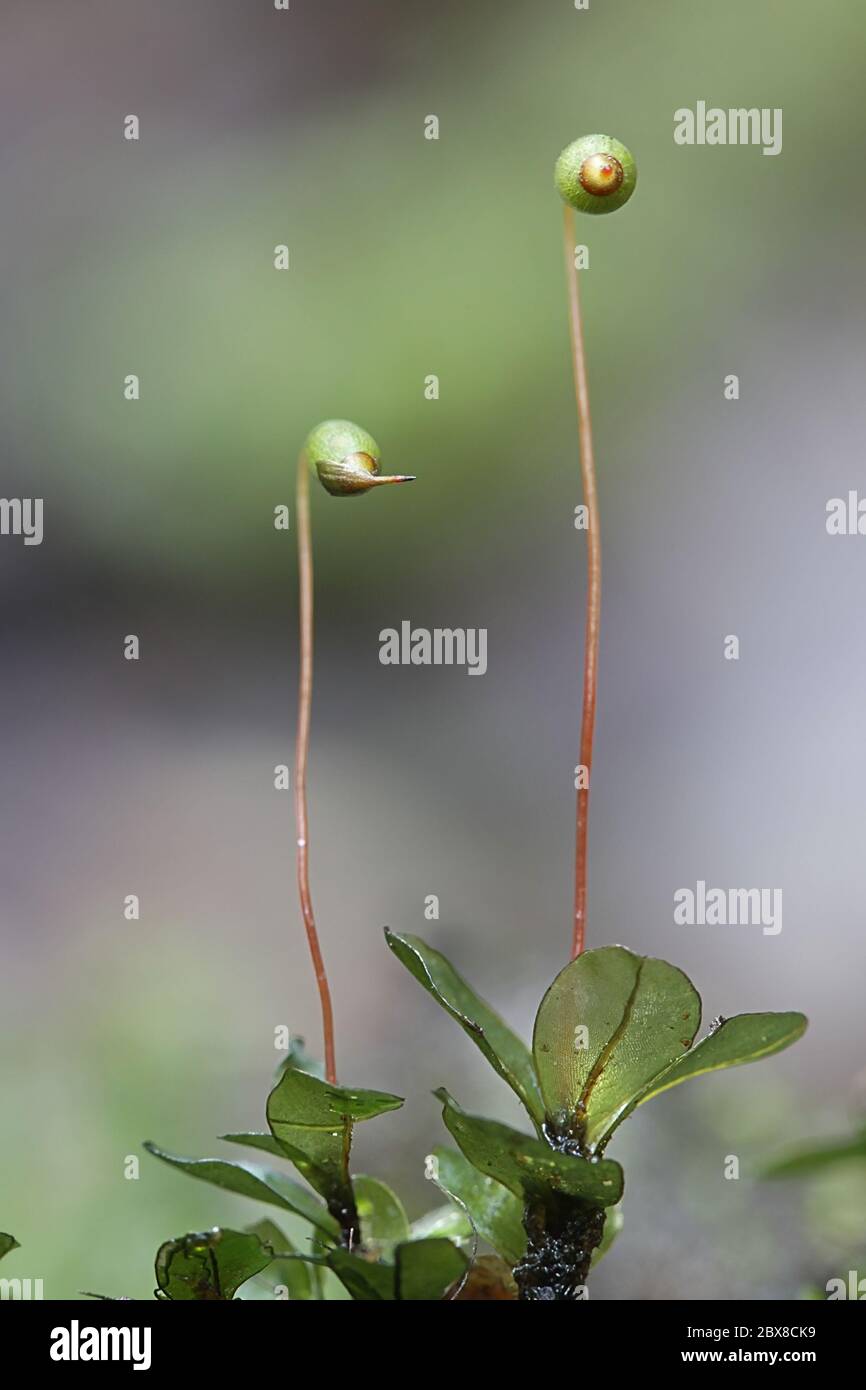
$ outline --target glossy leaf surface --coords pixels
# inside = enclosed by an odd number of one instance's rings
[[[512,1267],[518,1263],[526,1249],[526,1237],[523,1227],[524,1202],[500,1182],[480,1171],[461,1153],[449,1148],[438,1147],[433,1151],[438,1167],[438,1180],[445,1191],[455,1196],[467,1210],[469,1219],[477,1234],[497,1251]]]
[[[223,1301],[233,1299],[239,1287],[270,1264],[274,1253],[270,1246],[264,1244],[257,1235],[225,1229],[215,1229],[207,1232],[190,1234],[165,1243],[157,1253],[155,1269],[158,1290],[166,1298],[176,1301]]]
[[[544,1118],[544,1108],[531,1055],[526,1045],[471,988],[441,953],[430,947],[418,937],[393,933],[386,929],[386,940],[393,953],[427,991],[460,1025],[499,1075],[509,1084],[521,1100],[536,1125],[540,1126]]]
[[[467,1273],[468,1263],[466,1256],[447,1239],[429,1239],[399,1245],[396,1251],[396,1295],[399,1301],[440,1301],[457,1286]]]
[[[803,1014],[796,1012],[742,1014],[725,1020],[705,1037],[687,1054],[655,1079],[639,1099],[640,1104],[682,1082],[705,1073],[750,1063],[782,1051],[800,1038],[806,1030],[808,1021]]]
[[[328,1201],[346,1200],[351,1192],[348,1165],[353,1123],[372,1118],[400,1107],[403,1099],[392,1094],[333,1086],[312,1075],[287,1067],[269,1095],[267,1103],[267,1122],[284,1153],[313,1187]]]
[[[544,996],[534,1027],[533,1053],[547,1113],[557,1128],[577,1133],[591,1150],[630,1105],[636,1102],[648,1083],[690,1047],[700,1022],[701,1004],[696,989],[681,971],[661,960],[640,956],[616,945],[587,951],[564,967]]]
[[[435,1093],[443,1103],[443,1119],[465,1157],[479,1170],[508,1188],[519,1197],[527,1199],[548,1196],[552,1193],[577,1197],[605,1206],[619,1202],[623,1191],[623,1174],[619,1164],[609,1160],[596,1161],[556,1151],[544,1142],[525,1135],[493,1120],[466,1115],[444,1089]]]
[[[229,1191],[280,1207],[302,1217],[316,1226],[328,1236],[335,1237],[339,1236],[339,1227],[317,1198],[305,1188],[280,1173],[257,1165],[236,1163],[227,1160],[186,1158],[169,1153],[148,1142],[144,1146],[152,1155],[183,1172]]]

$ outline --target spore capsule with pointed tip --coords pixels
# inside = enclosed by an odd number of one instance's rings
[[[380,471],[380,449],[374,438],[359,426],[347,420],[328,420],[318,425],[307,438],[305,451],[310,464],[315,467],[320,482],[331,495],[340,496],[360,495],[379,485],[414,480],[408,475],[382,475]]]

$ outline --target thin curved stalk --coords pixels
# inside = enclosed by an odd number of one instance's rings
[[[302,450],[298,463],[296,494],[296,517],[299,577],[300,657],[298,711],[295,754],[294,803],[296,831],[297,881],[302,915],[319,994],[322,1018],[326,1078],[332,1084],[337,1084],[333,1013],[329,986],[314,917],[309,881],[309,842],[306,779],[312,702],[314,641],[313,614],[313,567],[307,456]]]
[[[576,821],[574,915],[571,959],[578,957],[584,949],[586,928],[588,821],[597,691],[597,675],[601,598],[601,544],[585,348],[581,310],[578,273],[575,262],[575,235],[573,209],[566,204],[564,208],[564,242],[574,385],[578,417],[580,460],[583,494],[588,516],[587,545],[587,588],[584,645],[583,700],[580,742],[580,765],[586,768],[586,787],[578,787]]]

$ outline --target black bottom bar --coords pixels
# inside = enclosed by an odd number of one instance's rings
[[[349,1304],[234,1302],[229,1310],[225,1304],[69,1302],[0,1302],[0,1325],[4,1362],[63,1376],[95,1376],[102,1370],[161,1375],[167,1371],[193,1373],[199,1387],[210,1372],[222,1376],[230,1365],[258,1374],[268,1365],[284,1374],[296,1355],[318,1358],[333,1368],[332,1356],[348,1316],[358,1362],[381,1355],[381,1369],[412,1371],[405,1344],[364,1340],[365,1331],[379,1337],[384,1326],[398,1338],[406,1309],[394,1315]],[[440,1358],[443,1329],[454,1329],[453,1317],[473,1342],[476,1372],[492,1369],[513,1344],[509,1335],[530,1326],[536,1334],[547,1328],[557,1342],[538,1343],[538,1357],[549,1375],[551,1346],[557,1346],[556,1359],[581,1374],[633,1369],[664,1372],[673,1367],[735,1366],[775,1369],[794,1365],[826,1373],[855,1359],[864,1331],[859,1315],[824,1302],[770,1303],[637,1303],[589,1301],[556,1313],[507,1313],[504,1333],[488,1339],[502,1312],[491,1325],[466,1309],[446,1309],[425,1326],[431,1339],[424,1352],[419,1344],[419,1370],[430,1355]],[[521,1342],[523,1374],[527,1372],[534,1343]]]

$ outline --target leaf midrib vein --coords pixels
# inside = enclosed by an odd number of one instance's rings
[[[586,1112],[591,1094],[620,1040],[630,1020],[632,1010],[639,986],[644,963],[642,958],[638,965],[633,986],[626,1002],[620,1022],[600,1053],[588,1077],[577,1104]]]

